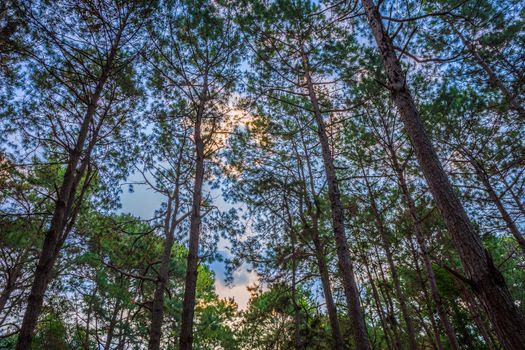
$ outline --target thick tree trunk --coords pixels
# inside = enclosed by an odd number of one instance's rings
[[[352,324],[352,330],[357,350],[369,350],[370,347],[364,317],[359,297],[359,292],[355,278],[354,269],[347,245],[347,241],[344,224],[344,214],[340,197],[340,193],[327,133],[321,113],[309,70],[309,62],[303,50],[303,61],[308,92],[314,111],[314,115],[317,125],[317,131],[321,146],[324,166],[327,179],[328,192],[330,201],[333,228],[339,265],[342,274],[343,286],[347,302],[348,311]]]
[[[461,259],[463,267],[476,293],[483,305],[498,335],[499,340],[508,350],[521,349],[525,343],[525,320],[515,305],[501,273],[493,263],[491,256],[483,246],[480,238],[474,230],[459,199],[455,193],[446,173],[443,169],[424,126],[411,94],[406,84],[406,78],[390,38],[384,28],[379,10],[371,0],[362,0],[365,13],[377,43],[388,79],[392,97],[400,113],[402,120],[434,199],[444,219],[446,225]]]
[[[204,111],[206,96],[204,96],[197,112],[194,134],[195,150],[196,148],[195,178],[193,190],[192,207],[192,211],[190,219],[189,245],[188,249],[187,266],[181,325],[181,330],[179,344],[180,350],[191,350],[193,339],[193,322],[196,293],[199,243],[201,227],[201,213],[202,191],[204,176],[204,141],[201,134],[202,122],[202,118]]]
[[[392,253],[390,248],[391,244],[391,236],[385,227],[384,223],[376,203],[375,197],[370,186],[366,174],[363,174],[368,191],[371,204],[371,209],[374,219],[375,224],[380,236],[390,270],[395,292],[397,297],[403,318],[405,322],[407,333],[409,340],[409,345],[410,349],[414,350],[418,349],[413,323],[409,313],[405,297],[402,291],[397,271],[397,268],[393,259]]]

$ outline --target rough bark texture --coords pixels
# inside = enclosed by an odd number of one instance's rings
[[[459,199],[455,193],[446,173],[443,169],[424,126],[411,94],[406,84],[406,78],[390,38],[384,28],[379,10],[371,0],[362,0],[364,10],[379,49],[385,71],[387,76],[392,97],[398,109],[420,165],[436,204],[444,219],[446,225],[461,259],[462,265],[475,293],[480,300],[488,315],[502,345],[507,349],[522,349],[525,342],[525,320],[515,305],[502,275],[493,263],[491,256],[483,247],[480,238],[474,230]]]
[[[357,350],[369,350],[370,348],[364,317],[359,297],[359,293],[355,277],[353,265],[347,245],[347,241],[344,224],[344,213],[340,197],[340,193],[334,165],[329,143],[328,137],[310,74],[308,61],[303,51],[304,66],[308,92],[314,111],[314,115],[317,125],[317,131],[322,150],[323,162],[327,179],[327,184],[331,210],[334,235],[339,266],[342,274],[344,292],[347,300],[348,313],[352,323],[352,330]]]
[[[191,350],[193,339],[193,321],[195,304],[198,262],[198,254],[201,225],[201,213],[202,191],[204,176],[204,141],[201,134],[202,122],[202,117],[204,113],[204,102],[206,97],[204,97],[197,112],[194,134],[195,150],[196,148],[195,178],[193,190],[192,207],[192,211],[190,219],[190,227],[186,277],[185,280],[185,291],[184,295],[181,325],[181,330],[179,344],[180,350]]]

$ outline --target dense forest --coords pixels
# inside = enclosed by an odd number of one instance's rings
[[[3,0],[0,7],[0,349],[34,350],[215,349],[457,350],[462,349],[525,350],[525,2],[521,0],[347,0]],[[246,305],[218,292],[217,285],[240,286],[249,300]],[[125,210],[130,203],[152,213],[150,217]],[[249,281],[238,279],[239,273],[256,277]]]

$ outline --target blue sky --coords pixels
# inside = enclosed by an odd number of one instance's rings
[[[216,290],[219,296],[224,298],[233,297],[241,309],[245,307],[250,296],[246,287],[257,281],[257,275],[253,272],[249,272],[245,266],[234,273],[234,280],[233,285],[227,286],[225,282],[225,267],[223,262],[214,262],[210,265],[216,276],[215,283]],[[143,219],[149,219],[153,217],[155,212],[161,205],[164,199],[162,195],[148,188],[147,185],[134,185],[134,192],[129,192],[126,185],[121,196],[122,213],[128,213]],[[214,204],[222,210],[227,210],[233,206],[223,201],[220,190],[213,190]],[[228,256],[228,241],[222,239],[219,243],[218,251],[224,256]],[[138,181],[137,175],[131,176],[129,182]]]

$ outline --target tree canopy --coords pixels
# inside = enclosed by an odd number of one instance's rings
[[[525,2],[518,0],[436,1],[186,0],[8,0],[0,3],[0,349],[167,350],[321,349],[396,350],[524,349],[525,339]],[[243,295],[224,292],[234,285],[242,287]]]

